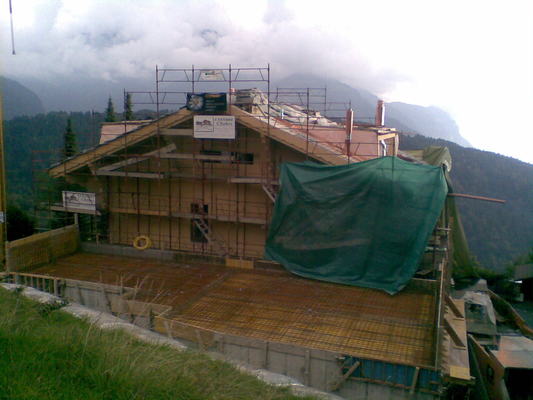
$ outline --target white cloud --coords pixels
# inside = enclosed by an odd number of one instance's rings
[[[390,0],[372,1],[236,0],[181,1],[163,0],[141,1],[13,0],[17,56],[10,56],[9,25],[7,6],[0,14],[4,71],[10,76],[49,79],[77,76],[111,80],[126,78],[151,79],[156,64],[169,67],[236,65],[245,66],[271,64],[276,78],[294,72],[307,72],[338,79],[355,86],[365,88],[390,99],[442,106],[456,117],[464,136],[474,145],[533,161],[533,156],[524,150],[531,147],[531,135],[519,121],[518,115],[528,113],[532,106],[533,32],[529,19],[533,12],[533,4],[526,0],[494,1],[425,0],[397,1]],[[514,139],[503,141],[499,138],[506,131]]]

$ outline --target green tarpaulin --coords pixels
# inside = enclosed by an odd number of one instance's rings
[[[309,162],[283,164],[281,170],[281,189],[274,208],[274,213],[266,245],[265,258],[279,262],[296,275],[332,282],[381,289],[392,295],[402,289],[414,275],[428,239],[442,210],[447,194],[447,184],[441,167],[410,163],[394,157],[384,157],[359,163],[337,166],[325,166]]]

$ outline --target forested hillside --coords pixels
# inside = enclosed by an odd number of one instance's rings
[[[97,133],[103,120],[103,114],[90,112],[82,113],[51,112],[46,114],[42,114],[32,117],[17,117],[5,122],[4,129],[8,193],[9,200],[15,203],[24,209],[28,210],[32,208],[36,193],[37,174],[53,162],[59,160],[63,143],[63,138],[68,118],[71,118],[73,127],[76,134],[79,149],[83,149],[97,143],[98,139]]]
[[[471,251],[483,266],[495,270],[503,270],[508,263],[517,257],[527,253],[533,243],[533,165],[515,159],[490,152],[470,148],[466,148],[445,140],[428,138],[420,135],[411,136],[403,135],[400,139],[400,149],[421,149],[431,145],[448,147],[451,153],[453,165],[451,173],[454,192],[504,199],[508,203],[502,204],[458,198],[457,202]]]
[[[60,161],[67,121],[70,117],[76,137],[78,152],[97,144],[99,140],[100,125],[105,120],[105,114],[96,112],[51,112],[46,114],[40,114],[33,117],[17,117],[4,122],[4,130],[8,192],[9,200],[28,212],[33,206],[39,188],[35,186],[40,180],[38,174],[42,174],[53,162]],[[147,110],[136,111],[134,118],[143,119],[150,119],[155,117],[155,112]],[[121,114],[116,116],[121,119]]]

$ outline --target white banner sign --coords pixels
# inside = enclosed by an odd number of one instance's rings
[[[201,70],[199,74],[199,81],[223,81],[225,80],[224,75],[222,70]]]
[[[76,209],[94,211],[96,210],[96,200],[95,193],[80,192],[66,191],[62,191],[63,201],[63,207],[67,209]]]
[[[235,139],[235,117],[223,115],[218,116],[208,115],[198,115],[194,117],[194,137],[197,138],[220,139]]]

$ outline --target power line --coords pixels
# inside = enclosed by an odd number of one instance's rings
[[[13,21],[12,6],[12,2],[13,1],[9,0],[10,22],[11,24],[11,35],[12,53],[14,55],[16,55],[15,49],[14,34]]]

